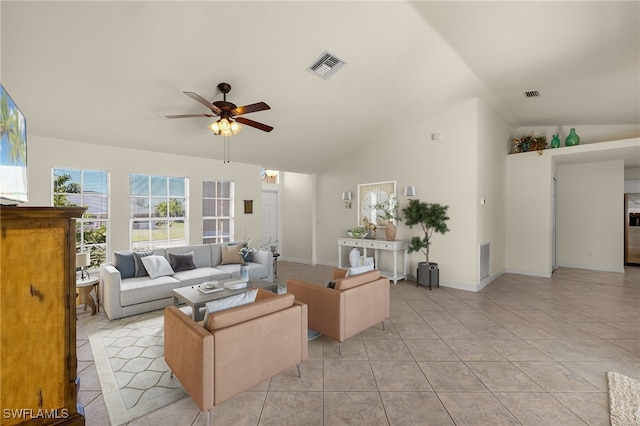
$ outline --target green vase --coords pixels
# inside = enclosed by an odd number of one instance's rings
[[[578,145],[580,141],[580,137],[576,134],[575,129],[576,128],[572,128],[571,127],[570,132],[565,141],[565,145],[567,146],[571,146]]]
[[[556,148],[560,147],[561,143],[561,142],[559,138],[559,134],[554,134],[556,135],[553,135],[551,143],[551,148]]]

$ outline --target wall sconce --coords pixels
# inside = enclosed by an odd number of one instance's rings
[[[416,196],[415,186],[406,186],[404,189],[404,196],[407,197],[411,197]]]
[[[346,202],[345,203],[345,208],[351,209],[351,205],[352,195],[350,191],[348,191],[342,193],[342,201]]]

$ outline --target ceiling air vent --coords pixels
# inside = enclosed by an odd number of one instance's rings
[[[329,51],[326,51],[317,58],[307,69],[307,70],[316,75],[324,79],[328,79],[336,72],[347,63]]]
[[[533,91],[527,91],[525,92],[525,96],[529,98],[532,97],[536,97],[540,96],[539,92],[535,90],[531,90]]]

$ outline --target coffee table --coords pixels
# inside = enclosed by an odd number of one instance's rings
[[[253,289],[260,288],[270,291],[276,292],[279,286],[282,288],[283,283],[273,283],[261,280],[250,280],[245,288],[234,290],[225,289],[211,293],[203,293],[198,289],[205,286],[208,283],[203,283],[198,285],[182,287],[172,290],[173,300],[174,305],[178,308],[182,302],[191,307],[193,320],[197,322],[202,320],[204,316],[204,312],[200,312],[207,302],[221,299],[246,292]],[[235,279],[229,279],[225,280],[218,280],[218,283],[222,285],[227,282],[232,281],[238,281]]]

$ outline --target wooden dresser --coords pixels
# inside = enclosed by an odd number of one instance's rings
[[[84,425],[84,417],[78,413],[76,378],[77,373],[75,299],[75,218],[81,216],[86,208],[20,207],[0,206],[0,425],[13,425],[27,422],[38,425],[62,424]]]

